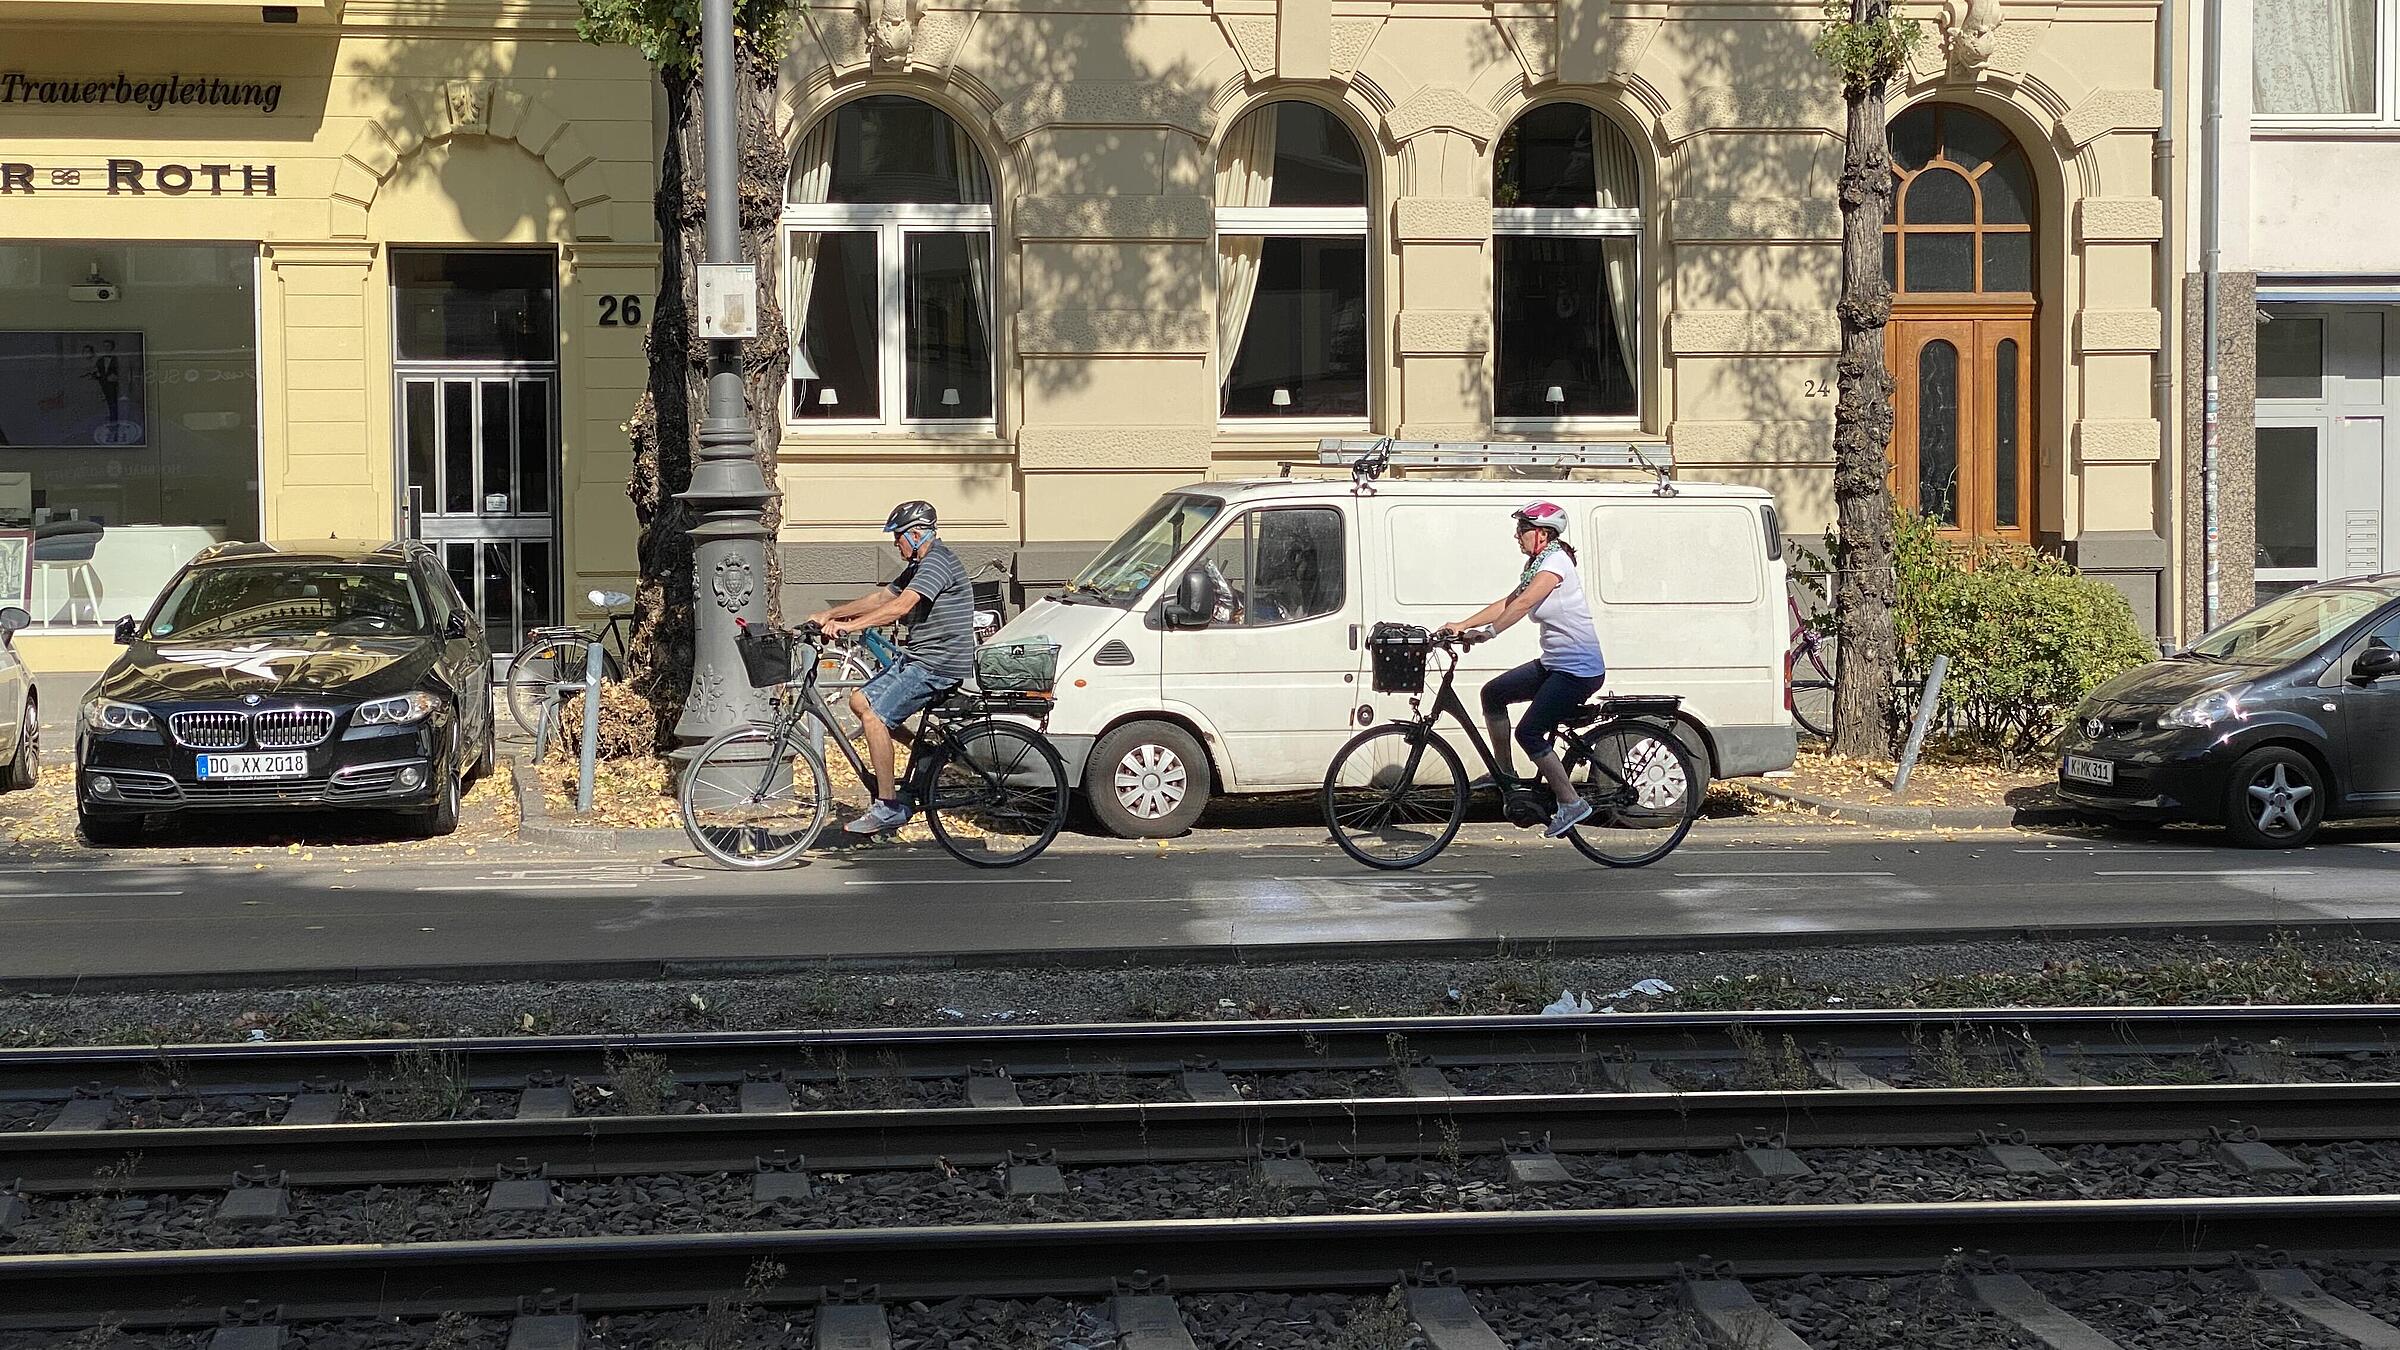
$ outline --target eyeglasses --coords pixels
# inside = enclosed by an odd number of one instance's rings
[[[1525,533],[1536,529],[1545,528],[1532,522],[1520,520],[1515,523],[1513,534],[1520,537]]]

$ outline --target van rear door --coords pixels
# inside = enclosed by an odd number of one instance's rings
[[[1346,501],[1262,504],[1227,519],[1198,559],[1219,586],[1218,604],[1208,627],[1165,631],[1161,644],[1162,692],[1167,706],[1180,705],[1219,736],[1219,764],[1238,791],[1266,791],[1315,787],[1349,733],[1361,653],[1356,533]]]
[[[1785,609],[1780,586],[1769,587],[1780,568],[1770,566],[1759,508],[1753,501],[1690,498],[1605,500],[1592,504],[1583,570],[1605,656],[1610,692],[1679,694],[1691,714],[1707,728],[1771,726],[1783,723],[1781,659],[1786,646]]]

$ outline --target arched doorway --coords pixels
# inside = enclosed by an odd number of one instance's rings
[[[1899,502],[1932,517],[1946,533],[2032,541],[2034,495],[2032,445],[2036,280],[2035,195],[2029,163],[2011,135],[1990,117],[1962,106],[1933,103],[1911,107],[1892,122],[1889,137],[1898,186],[1895,214],[1884,239],[1886,273],[1896,294],[1886,356],[1895,381],[1894,486]]]

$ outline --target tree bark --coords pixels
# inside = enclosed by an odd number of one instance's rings
[[[1847,146],[1839,187],[1843,229],[1838,396],[1834,434],[1837,537],[1833,556],[1837,669],[1833,754],[1881,759],[1892,753],[1892,681],[1897,661],[1893,609],[1898,594],[1893,566],[1893,518],[1888,451],[1893,429],[1892,381],[1886,365],[1885,333],[1891,298],[1882,265],[1883,232],[1891,209],[1894,180],[1888,151],[1885,94],[1892,70],[1878,67],[1865,78],[1845,80]],[[1888,8],[1884,0],[1850,0],[1853,23],[1876,23]]]
[[[635,452],[627,489],[636,509],[640,574],[634,630],[629,649],[629,680],[656,712],[660,750],[667,750],[688,694],[694,659],[693,511],[677,496],[688,488],[706,394],[707,342],[696,335],[697,267],[706,257],[701,71],[686,67],[661,71],[667,106],[666,136],[654,207],[661,244],[659,284],[646,341],[649,380],[627,429]],[[746,36],[735,42],[743,254],[758,267],[759,336],[743,345],[741,364],[761,472],[770,486],[776,485],[776,449],[780,440],[779,394],[789,367],[789,345],[778,297],[780,271],[776,232],[790,160],[776,126],[776,62]],[[779,619],[780,568],[772,537],[782,520],[779,495],[762,511],[769,534],[766,596],[770,617]]]

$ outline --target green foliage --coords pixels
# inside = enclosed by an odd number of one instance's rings
[[[1882,85],[1899,71],[1925,36],[1918,20],[1897,16],[1886,3],[1870,5],[1869,16],[1864,22],[1851,19],[1851,6],[1844,0],[1827,0],[1823,7],[1825,18],[1811,48],[1839,74],[1847,85]]]
[[[2083,576],[2063,560],[2020,544],[1992,540],[1958,545],[1942,538],[1928,518],[1904,511],[1896,524],[1894,562],[1899,592],[1894,614],[1899,639],[1901,676],[1910,686],[1922,683],[1936,655],[1949,656],[1942,707],[1954,730],[2012,760],[2031,754],[2051,738],[2065,715],[2100,682],[2157,656],[2124,597],[2104,582]]]
[[[583,0],[577,34],[587,43],[634,46],[653,66],[684,73],[698,67],[700,47],[701,0]],[[736,37],[769,52],[780,47],[791,10],[774,0],[734,0]]]

